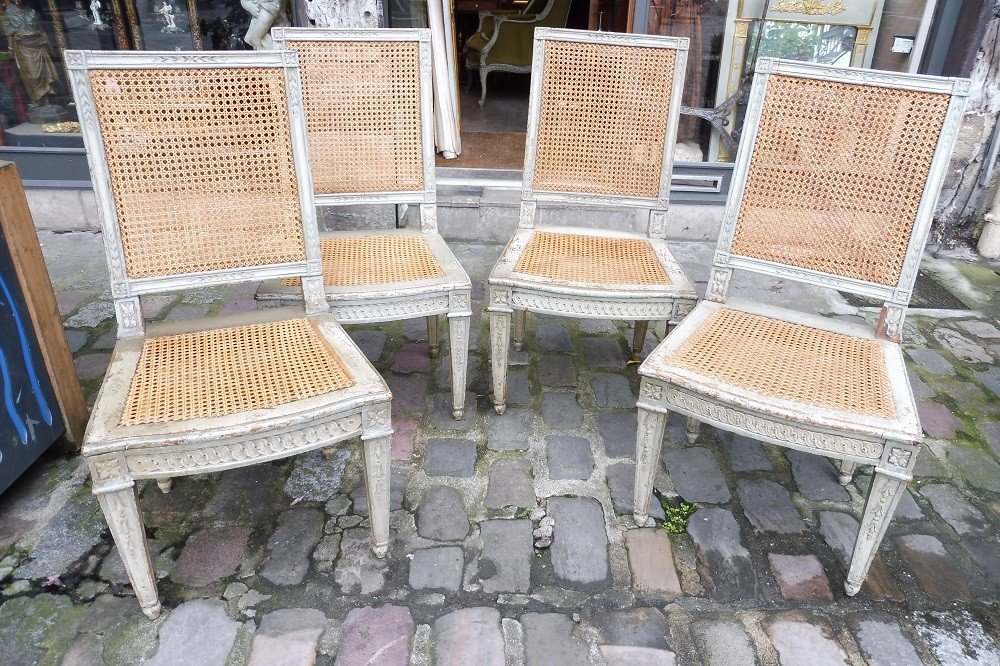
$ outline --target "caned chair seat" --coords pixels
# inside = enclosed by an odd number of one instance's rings
[[[303,414],[317,415],[326,422],[332,412],[390,400],[388,387],[330,313],[307,315],[298,307],[265,310],[248,315],[191,320],[148,326],[146,335],[119,339],[95,407],[85,444],[85,455],[146,446],[161,447],[166,436],[170,446],[200,442],[215,446],[252,439],[255,433],[267,432],[285,425],[303,426]]]
[[[869,329],[846,325],[820,317],[730,299],[726,304],[703,301],[640,366],[640,376],[661,380],[682,390],[745,410],[816,428],[831,428],[865,437],[893,437],[916,442],[920,437],[920,428],[899,344],[875,338]]]
[[[518,230],[506,247],[490,278],[490,283],[526,287],[557,293],[593,295],[597,292],[617,298],[634,299],[671,297],[697,299],[693,285],[684,273],[664,240],[636,234],[601,232],[593,234],[578,228],[547,227]]]
[[[437,293],[446,294],[455,289],[471,289],[471,281],[439,234],[406,229],[389,231],[327,232],[320,235],[320,247],[324,276],[324,288],[328,301],[336,311],[338,303]],[[301,298],[298,278],[287,278],[263,283],[256,294],[260,300]]]

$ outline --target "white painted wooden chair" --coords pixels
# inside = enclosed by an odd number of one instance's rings
[[[330,232],[321,234],[320,247],[324,266],[325,294],[335,316],[341,323],[371,323],[426,317],[431,356],[438,352],[438,315],[446,314],[449,322],[454,418],[461,420],[465,407],[471,304],[471,280],[437,231],[434,131],[429,30],[333,30],[306,28],[275,28],[272,33],[277,49],[298,53],[301,66],[313,179],[317,205],[419,204],[420,228],[385,231]],[[257,292],[258,299],[302,298],[292,280],[265,282]]]
[[[688,41],[682,38],[542,28],[535,30],[534,57],[519,226],[488,279],[494,401],[497,413],[505,411],[511,322],[513,316],[515,349],[522,347],[525,310],[572,317],[636,321],[633,348],[634,359],[641,354],[649,320],[679,321],[692,309],[698,296],[666,244],[666,216]],[[647,233],[621,233],[573,227],[536,227],[537,205],[547,203],[629,207],[650,211]]]
[[[118,324],[118,340],[81,449],[92,474],[93,485],[143,612],[154,619],[161,610],[137,497],[136,480],[152,478],[168,491],[171,477],[211,472],[260,463],[332,445],[360,435],[363,442],[374,552],[385,555],[389,536],[390,395],[387,386],[330,313],[322,291],[322,277],[296,54],[268,52],[188,53],[66,51],[66,56],[98,202]],[[300,278],[305,306],[144,326],[140,305],[141,295],[261,279]]]
[[[653,479],[669,411],[689,416],[688,441],[696,440],[699,422],[776,445],[822,455],[840,461],[841,483],[848,483],[857,465],[874,465],[874,474],[845,586],[848,595],[857,594],[913,469],[922,435],[900,345],[903,320],[969,89],[969,80],[840,68],[761,58],[750,96],[742,140],[705,299],[640,366],[635,521],[646,525]],[[854,293],[884,301],[876,330],[727,297],[734,268]]]

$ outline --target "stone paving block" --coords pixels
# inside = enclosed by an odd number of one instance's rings
[[[779,656],[779,663],[783,666],[846,666],[849,662],[847,656],[837,642],[827,636],[821,628],[803,621],[794,621],[782,620],[771,624],[768,630],[771,640]]]
[[[621,368],[625,366],[626,358],[621,346],[615,338],[584,338],[581,343],[583,355],[590,368]]]
[[[409,660],[409,644],[414,632],[414,622],[408,608],[396,606],[386,605],[378,608],[366,607],[354,609],[348,613],[343,626],[343,635],[336,659],[337,666],[368,666],[374,664],[389,666],[405,666]]]
[[[837,471],[833,464],[827,459],[821,456],[794,450],[786,450],[785,454],[791,463],[793,476],[800,493],[809,500],[849,501],[850,497],[844,487],[839,484]]]
[[[28,560],[17,569],[14,576],[19,579],[30,579],[45,578],[51,575],[65,573],[69,566],[81,558],[97,545],[107,526],[98,504],[88,492],[79,489],[55,515],[44,529],[44,533],[30,553]]]
[[[814,555],[788,555],[776,553],[768,553],[768,558],[771,570],[779,586],[783,598],[799,601],[822,600],[832,600],[833,596],[830,589],[828,579],[822,565]]]
[[[523,450],[528,449],[528,440],[533,431],[531,425],[534,412],[530,409],[510,407],[501,415],[497,415],[494,410],[487,414],[486,421],[487,449],[498,451]]]
[[[625,539],[634,590],[639,594],[660,595],[673,599],[683,595],[673,559],[673,553],[669,534],[664,530],[656,528],[633,529],[626,532]]]
[[[931,447],[924,446],[917,456],[913,471],[913,475],[918,478],[934,477],[947,478],[952,476],[951,472],[943,465]]]
[[[911,642],[903,634],[899,625],[895,622],[872,620],[864,620],[859,623],[857,639],[862,652],[869,663],[887,666],[910,666],[923,663]]]
[[[475,426],[477,410],[477,399],[475,393],[466,391],[466,407],[461,421],[455,421],[453,414],[454,409],[451,391],[436,394],[433,398],[433,406],[429,419],[431,427],[442,430],[467,431]]]
[[[578,497],[553,497],[548,500],[548,515],[555,520],[553,542],[550,550],[553,566],[557,577],[568,584],[590,586],[607,583],[610,576],[604,515],[601,504],[593,499]]]
[[[319,510],[307,509],[288,509],[279,515],[277,526],[267,543],[268,559],[260,571],[260,575],[277,585],[287,586],[300,584],[308,571],[310,553],[323,536],[324,516]]]
[[[503,637],[500,628],[500,612],[493,608],[467,608],[454,611],[437,619],[434,624],[435,662],[436,666],[466,666],[473,663],[479,666],[505,666],[505,653]]]
[[[91,666],[105,663],[103,656],[103,641],[100,636],[92,634],[81,634],[74,641],[60,663],[61,666]]]
[[[907,372],[912,392],[915,398],[921,400],[933,397],[935,395],[935,391],[921,379],[915,372],[908,368]]]
[[[426,320],[424,317],[417,317],[403,320],[402,325],[404,338],[409,341],[414,342],[428,341],[428,334]],[[439,320],[439,329],[441,323]]]
[[[634,607],[629,609],[597,614],[592,620],[600,632],[604,643],[616,645],[662,649],[670,649],[667,638],[670,634],[670,627],[667,617],[658,608],[642,607]]]
[[[932,374],[952,376],[955,375],[955,370],[951,363],[940,354],[932,349],[921,348],[907,350],[907,353],[914,362],[923,369]]]
[[[102,323],[111,319],[114,315],[114,307],[111,302],[101,300],[88,303],[84,305],[73,315],[65,320],[65,327],[70,328],[93,329],[99,327]]]
[[[784,534],[799,533],[806,530],[807,526],[800,516],[787,489],[768,479],[739,479],[737,483],[737,491],[744,513],[755,528],[760,531],[775,532]]]
[[[993,323],[982,321],[971,321],[967,320],[957,322],[960,326],[973,335],[979,338],[996,339],[1000,339],[1000,330]]]
[[[586,643],[572,633],[577,625],[569,617],[556,613],[524,613],[521,617],[525,635],[524,641],[525,661],[526,666],[550,666],[555,663],[572,664],[583,664],[589,662],[589,649]]]
[[[405,418],[394,418],[392,420],[393,433],[391,441],[391,452],[392,460],[406,462],[410,461],[413,457],[414,443],[416,437],[419,424],[416,420]]]
[[[432,438],[427,441],[424,462],[424,470],[428,476],[444,476],[467,477],[473,476],[476,459],[476,443],[470,440],[454,438]]]
[[[930,484],[921,488],[921,494],[928,499],[936,512],[960,535],[979,535],[987,533],[990,529],[991,523],[984,515],[967,501],[955,487],[944,484]]]
[[[699,654],[707,666],[755,666],[756,662],[754,650],[748,633],[743,625],[738,621],[725,619],[702,620],[692,623],[690,628],[692,637]]]
[[[484,591],[490,594],[500,592],[525,593],[529,591],[531,562],[534,552],[533,547],[532,524],[530,520],[521,519],[517,520],[488,520],[481,523],[481,536],[483,543],[483,548],[478,564],[478,575]]]
[[[604,334],[617,335],[619,331],[614,321],[605,319],[577,319],[576,323],[581,332],[592,334]]]
[[[996,493],[1000,492],[1000,465],[986,452],[960,444],[952,444],[947,447],[946,452],[947,461],[956,468],[958,472],[968,483],[977,488],[990,491]]]
[[[575,387],[577,383],[577,375],[575,366],[571,358],[564,356],[548,355],[539,357],[537,367],[539,382],[542,386],[553,387]]]
[[[347,461],[350,456],[350,449],[338,447],[331,458],[327,459],[321,451],[317,450],[296,457],[292,470],[285,484],[285,494],[292,499],[302,498],[311,501],[326,502],[339,491]]]
[[[220,522],[245,524],[253,527],[266,518],[273,519],[275,506],[283,495],[283,479],[273,466],[266,464],[262,464],[229,470],[222,472],[211,498],[204,506],[202,512],[204,516]],[[170,494],[175,494],[178,490],[175,483],[175,488]]]
[[[1000,370],[995,366],[986,371],[975,373],[977,378],[993,395],[993,397],[1000,397]]]
[[[75,354],[85,345],[88,339],[88,335],[86,331],[70,330],[66,330],[66,335],[69,346],[72,353]]]
[[[636,451],[637,425],[637,417],[635,411],[625,412],[611,412],[599,411],[597,415],[597,428],[602,440],[605,452],[609,456],[634,458]]]
[[[485,501],[486,507],[496,509],[508,506],[523,507],[534,507],[536,502],[531,475],[531,465],[528,460],[520,458],[498,460],[490,466],[488,486]]]
[[[773,470],[773,463],[759,442],[744,436],[735,434],[729,437],[722,437],[722,442],[730,467],[734,472],[767,471]]]
[[[383,589],[385,582],[386,562],[375,557],[371,550],[371,531],[367,528],[360,527],[344,530],[341,544],[341,555],[334,568],[334,579],[344,594],[355,594],[370,595]]]
[[[606,479],[612,497],[612,501],[616,511],[623,514],[630,515],[634,512],[634,497],[635,473],[636,465],[632,462],[621,462],[610,465],[606,468]],[[663,509],[655,495],[650,499],[648,514],[656,520],[665,520],[665,514]]]
[[[45,640],[54,633],[60,631],[60,625],[72,619],[72,601],[68,596],[43,593],[32,597],[24,596],[12,598],[0,605],[0,660],[7,664],[39,664],[46,652]]]
[[[171,576],[174,581],[190,587],[201,587],[227,577],[236,572],[243,560],[244,551],[252,529],[248,526],[239,526],[225,525],[203,529],[191,535],[186,542]]]
[[[404,489],[407,481],[408,473],[407,467],[392,467],[390,471],[390,511],[399,510],[402,506]],[[364,480],[350,492],[350,498],[354,515],[368,517],[369,510],[366,481]]]
[[[394,355],[390,370],[397,373],[408,375],[414,373],[429,373],[431,370],[431,360],[429,356],[427,345],[420,343],[405,343]]]
[[[565,430],[578,428],[582,425],[583,410],[578,401],[577,395],[572,393],[550,392],[544,392],[542,396],[541,411],[544,423],[552,428]]]
[[[608,666],[673,666],[677,663],[675,654],[668,650],[630,646],[602,645],[599,649]]]
[[[409,586],[416,590],[422,590],[426,589],[453,592],[458,590],[461,584],[464,565],[464,552],[460,546],[447,546],[417,550],[413,553],[410,561]]]
[[[387,335],[383,331],[375,330],[355,330],[349,332],[349,335],[362,352],[372,363],[376,363],[380,358],[385,348],[387,340]]]
[[[954,329],[943,326],[936,326],[932,332],[932,336],[954,355],[961,360],[971,363],[989,363],[993,362],[992,356],[985,348],[969,339]]]
[[[709,449],[700,447],[680,448],[663,447],[662,457],[678,494],[688,502],[707,503],[722,503],[730,501],[731,495],[714,453]]]
[[[437,377],[438,385],[441,389],[450,391],[452,387],[452,370],[451,366],[450,355],[443,355],[440,363]],[[479,356],[475,354],[474,349],[468,354],[467,361],[466,388],[470,388],[476,382],[480,375],[481,365]]]
[[[420,535],[426,538],[442,541],[452,541],[465,539],[469,532],[469,521],[462,498],[458,491],[453,488],[445,486],[433,486],[426,491],[417,509],[417,528]]]
[[[994,538],[963,539],[961,545],[973,560],[988,576],[994,585],[1000,585],[1000,543]]]
[[[594,373],[591,382],[591,387],[595,394],[596,406],[600,408],[617,408],[630,409],[635,407],[637,398],[633,392],[627,378],[621,375],[608,373]]]
[[[710,585],[714,590],[714,597],[721,599],[742,598],[747,589],[754,589],[756,581],[752,567],[749,552],[742,543],[738,522],[729,510],[722,508],[703,508],[695,512],[688,521],[687,530],[697,546],[711,573]]]
[[[995,456],[1000,456],[1000,422],[982,422],[976,425],[979,430],[987,440],[990,449]]]
[[[561,324],[542,324],[537,327],[535,339],[535,345],[540,349],[547,351],[569,352],[573,349],[569,334],[565,326]]]
[[[1000,662],[1000,653],[996,641],[968,611],[956,609],[947,611],[935,610],[915,613],[915,629],[941,665],[954,666],[994,666]]]
[[[917,402],[917,410],[920,424],[924,432],[931,437],[943,439],[953,438],[957,428],[962,424],[946,406],[937,403]]]
[[[82,381],[90,381],[102,377],[107,369],[110,359],[110,354],[100,353],[80,355],[75,358],[75,362],[78,378]]]
[[[180,663],[187,663],[195,654],[201,664],[224,664],[235,641],[239,623],[229,618],[225,604],[217,600],[195,599],[181,604],[169,613],[159,632],[159,645],[155,654],[145,663],[151,666],[173,666]]]
[[[314,663],[320,638],[326,628],[327,620],[323,612],[315,609],[296,608],[274,610],[264,616],[253,639],[251,654],[248,662],[249,666],[273,666],[277,664],[310,664]]]
[[[511,368],[508,370],[507,385],[507,400],[508,404],[521,405],[530,404],[531,400],[531,392],[526,370],[520,370]]]
[[[385,379],[392,394],[392,414],[422,414],[425,410],[425,401],[428,389],[428,383],[426,377],[419,375],[406,376],[390,374],[386,374]]]
[[[972,601],[971,591],[965,581],[965,577],[954,558],[947,552],[940,540],[933,536],[917,534],[899,536],[896,540],[901,557],[909,569],[916,577],[924,591],[932,601],[943,603],[959,601]]]
[[[557,480],[570,479],[587,480],[593,472],[595,464],[589,441],[582,437],[570,435],[546,435],[545,442],[548,462],[549,478]]]

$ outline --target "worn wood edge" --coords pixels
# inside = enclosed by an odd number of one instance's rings
[[[48,272],[20,178],[16,166],[10,162],[0,162],[0,223],[22,290],[28,313],[38,338],[40,351],[54,391],[66,429],[66,438],[80,448],[89,415]]]

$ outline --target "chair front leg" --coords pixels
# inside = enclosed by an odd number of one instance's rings
[[[390,481],[391,435],[383,435],[364,440],[363,442],[366,479],[366,490],[369,507],[369,516],[372,534],[372,550],[376,557],[383,558],[387,554],[389,542]]]
[[[509,352],[511,321],[512,317],[510,312],[490,312],[491,353],[492,373],[494,400],[494,408],[498,414],[503,414],[506,408],[507,390],[507,369]]]
[[[431,315],[426,318],[429,346],[429,354],[431,358],[437,358],[439,351],[438,315]]]
[[[643,351],[645,344],[645,339],[647,334],[649,322],[648,320],[637,320],[634,325],[634,332],[632,346],[632,351],[631,362],[637,362],[641,361]]]
[[[471,317],[463,314],[463,316],[449,316],[450,353],[451,357],[453,405],[453,416],[456,421],[460,421],[464,416],[469,348],[469,336]]]
[[[513,343],[515,351],[521,351],[523,348],[524,335],[525,327],[526,311],[522,309],[520,310],[514,310],[513,321]]]
[[[906,481],[897,477],[888,475],[876,469],[867,498],[864,511],[845,586],[846,592],[850,597],[857,594],[861,587],[899,501],[906,487]]]
[[[634,519],[637,526],[644,527],[647,521],[657,461],[660,456],[664,434],[667,414],[638,406],[638,423],[636,449],[636,465],[634,499]]]
[[[157,588],[152,561],[149,551],[134,482],[124,488],[120,487],[105,491],[94,490],[105,517],[138,601],[144,614],[151,619],[156,619],[160,614],[162,608],[158,598]]]

